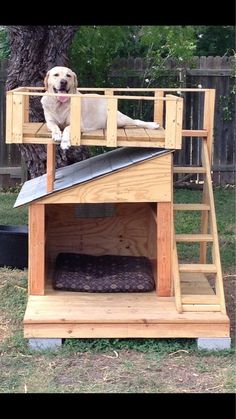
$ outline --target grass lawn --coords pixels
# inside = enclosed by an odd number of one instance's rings
[[[235,355],[234,346],[228,351],[197,351],[195,339],[68,339],[59,351],[48,351],[32,352],[28,348],[22,333],[22,322],[27,299],[27,271],[4,268],[0,268],[0,392],[5,393],[56,393],[123,393],[186,393],[235,393]],[[235,262],[235,190],[216,188],[215,197],[222,264],[225,282],[232,284],[227,295],[228,301],[234,302]],[[27,208],[13,208],[17,193],[0,193],[0,224],[9,224],[14,225],[27,224]],[[196,212],[178,212],[176,216],[176,228],[178,233],[197,232],[200,220]],[[177,190],[175,194],[175,202],[200,202],[201,191]],[[180,250],[182,258],[186,260],[196,258],[199,248],[181,245]],[[234,336],[234,325],[232,321],[232,339]]]

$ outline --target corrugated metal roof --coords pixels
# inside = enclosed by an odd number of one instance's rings
[[[19,194],[14,206],[15,207],[21,206],[29,203],[33,201],[67,188],[77,185],[114,172],[120,170],[137,163],[172,152],[172,150],[169,150],[157,148],[148,148],[122,147],[97,156],[92,157],[69,166],[64,167],[56,170],[54,186],[54,190],[47,194],[46,185],[46,175],[43,175],[34,179],[25,182]]]

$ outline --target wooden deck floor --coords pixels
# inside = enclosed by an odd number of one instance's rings
[[[117,129],[117,146],[135,146],[164,147],[165,145],[165,130],[161,128],[154,130],[132,127],[126,127],[128,128]],[[52,142],[51,134],[47,127],[45,123],[23,123],[23,143],[39,143],[46,144]],[[106,146],[106,130],[99,130],[87,132],[82,134],[81,139],[81,145],[97,145]]]
[[[48,287],[44,296],[29,296],[24,319],[24,334],[26,338],[40,337],[77,338],[136,338],[140,337],[165,338],[229,337],[229,317],[219,312],[185,312],[180,314],[176,311],[174,297],[166,297],[158,298],[155,292],[145,293],[95,293],[82,293],[55,291]],[[204,290],[203,282],[199,290],[195,288],[195,293],[200,294]]]

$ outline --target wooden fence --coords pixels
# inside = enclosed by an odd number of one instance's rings
[[[193,67],[190,69],[177,65],[175,61],[170,59],[166,64],[166,75],[164,71],[158,80],[153,80],[151,86],[160,87],[166,87],[165,79],[171,75],[173,86],[189,87],[216,88],[216,99],[214,129],[213,181],[215,185],[235,184],[235,173],[236,169],[235,158],[236,139],[235,132],[235,96],[236,92],[235,79],[235,68],[234,57],[204,57],[194,57]],[[149,72],[151,65],[150,61],[144,60],[140,58],[122,58],[114,61],[110,74],[113,86],[119,85],[125,87],[147,87],[150,81]],[[201,129],[203,121],[203,98],[201,94],[187,93],[185,97],[184,129]],[[200,144],[201,139],[191,138],[183,139],[183,146],[182,150],[175,153],[175,164],[186,165],[190,164],[197,165],[201,165]]]
[[[235,150],[236,146],[235,135],[235,85],[234,62],[233,57],[195,57],[194,67],[189,69],[177,67],[175,60],[169,60],[166,64],[166,72],[172,76],[176,87],[196,87],[200,85],[204,88],[216,88],[215,126],[214,135],[213,178],[215,185],[235,184]],[[7,61],[1,61],[0,66],[0,187],[6,187],[23,180],[24,172],[21,168],[21,158],[19,150],[15,144],[5,144],[5,84],[7,69]],[[112,86],[127,87],[148,87],[147,82],[150,63],[140,58],[131,58],[127,59],[116,59],[111,69],[110,78]],[[203,117],[202,95],[187,93],[185,97],[185,129],[200,129]],[[175,154],[175,163],[180,165],[191,164],[196,165],[201,164],[200,147],[200,140],[195,138],[188,138],[183,140],[183,149]],[[153,82],[152,86],[158,87],[165,87],[165,73],[160,80]]]

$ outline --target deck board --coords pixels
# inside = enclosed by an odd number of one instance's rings
[[[117,146],[138,146],[145,147],[149,146],[156,147],[164,147],[165,143],[165,131],[162,127],[158,130],[154,130],[132,127],[128,126],[126,127],[117,129]],[[37,143],[46,144],[52,141],[51,137],[51,133],[48,129],[46,123],[28,123],[23,123],[23,143]],[[81,145],[97,145],[106,146],[106,130],[101,129],[82,133],[81,138]]]

